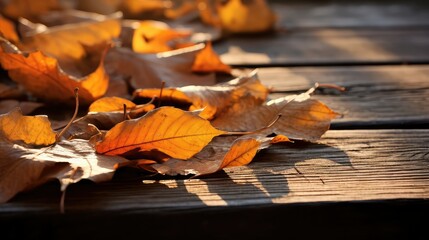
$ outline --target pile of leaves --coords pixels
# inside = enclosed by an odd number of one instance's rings
[[[72,183],[87,179],[97,182],[110,180],[117,168],[134,167],[151,174],[200,176],[216,172],[225,168],[250,164],[257,152],[274,144],[293,140],[316,141],[329,129],[330,122],[339,115],[321,102],[310,97],[315,88],[301,94],[268,100],[270,89],[259,81],[257,71],[234,73],[234,69],[223,63],[212,47],[215,32],[257,32],[272,28],[274,16],[264,17],[270,22],[260,25],[254,24],[247,15],[259,7],[260,14],[271,14],[264,1],[224,1],[182,1],[180,6],[173,7],[169,1],[70,1],[68,8],[55,1],[29,1],[11,0],[2,2],[0,22],[0,63],[4,73],[0,83],[0,133],[0,202],[7,202],[18,193],[33,188],[53,179],[60,180],[62,192]],[[202,23],[205,28],[176,28],[168,24],[184,18],[194,26],[196,21]],[[241,16],[240,21],[231,21],[230,16]],[[148,14],[157,15],[156,19],[147,19]],[[85,6],[90,2],[104,2],[91,6]],[[43,110],[51,114],[36,115]],[[150,4],[142,7],[132,4]],[[235,10],[243,14],[232,14]],[[207,33],[200,29],[210,29]]]

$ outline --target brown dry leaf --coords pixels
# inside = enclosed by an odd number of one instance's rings
[[[0,80],[0,99],[26,99],[27,95],[27,94],[23,88],[13,81],[7,80],[4,81]]]
[[[292,139],[312,141],[318,140],[329,128],[332,119],[338,118],[339,114],[335,112],[318,100],[311,99],[308,93],[284,97],[272,100],[262,105],[253,108],[245,112],[235,111],[231,111],[225,112],[212,121],[213,126],[226,131],[253,131],[269,125],[279,115],[281,115],[280,119],[270,128],[265,131],[268,134],[273,133],[285,135]]]
[[[56,139],[56,133],[52,130],[51,125],[49,121],[47,116],[23,116],[20,109],[17,108],[12,111],[6,114],[0,115],[0,137],[9,141],[17,143],[23,142],[28,145],[41,146],[47,146],[55,143]]]
[[[12,18],[17,19],[22,17],[34,20],[38,18],[38,16],[42,15],[47,12],[51,10],[55,10],[61,8],[60,3],[56,0],[31,1],[27,0],[4,0],[0,2],[0,7],[1,11],[4,15]]]
[[[44,104],[43,103],[28,101],[21,101],[9,99],[8,100],[4,100],[0,101],[0,114],[5,114],[10,112],[16,108],[20,109],[23,115],[28,115],[38,108],[44,106]]]
[[[13,144],[0,140],[0,204],[9,200],[18,193],[40,185],[52,179],[58,178],[61,183],[61,189],[63,192],[69,184],[77,182],[83,179],[89,179],[95,182],[107,181],[111,179],[115,170],[114,166],[127,161],[126,159],[116,156],[109,156],[97,155],[94,151],[93,147],[86,141],[82,140],[64,141],[50,147],[39,149],[33,149]]]
[[[269,4],[264,0],[254,0],[250,1],[234,0],[230,0],[225,3],[218,3],[216,7],[216,11],[219,17],[222,28],[223,29],[229,32],[236,33],[255,33],[268,31],[273,29],[277,18],[274,12],[270,8]]]
[[[88,53],[89,49],[99,53],[94,55],[100,56],[103,51],[102,48],[98,48],[96,47],[111,41],[119,36],[121,28],[120,23],[121,14],[119,13],[116,15],[112,15],[110,18],[100,22],[86,22],[71,24],[48,28],[46,31],[40,32],[23,38],[17,47],[22,51],[40,51],[44,54],[54,58],[58,60],[61,67],[69,73],[78,74],[72,70],[77,67],[74,65],[87,65],[94,57]],[[96,59],[89,69],[93,70],[100,60]],[[83,72],[83,75],[88,74],[89,70]],[[83,66],[79,66],[79,70],[82,70]]]
[[[47,101],[51,101],[62,102],[68,104],[72,104],[75,98],[74,89],[79,87],[79,97],[82,104],[88,104],[104,95],[108,87],[109,78],[104,70],[103,61],[103,57],[95,71],[84,77],[79,78],[66,73],[60,68],[56,59],[47,56],[41,52],[37,51],[26,54],[17,49],[13,44],[0,37],[0,62],[3,68],[7,70],[11,78],[22,85],[27,91],[31,92],[34,96]],[[108,51],[105,48],[104,52]]]
[[[112,112],[90,112],[86,115],[73,121],[69,128],[65,131],[63,135],[63,139],[68,139],[68,140],[76,138],[88,140],[95,135],[100,133],[100,130],[109,130],[117,124],[124,121],[124,116],[123,112],[117,111]],[[65,123],[64,125],[58,129],[62,129],[65,127]]]
[[[258,151],[267,148],[274,143],[287,142],[290,140],[285,136],[279,135],[278,136],[269,138],[254,136],[245,136],[240,138],[228,136],[221,136],[217,137],[200,152],[190,159],[186,161],[178,159],[171,159],[161,164],[153,164],[148,166],[160,174],[171,175],[183,175],[194,174],[198,176],[214,173],[224,168],[230,167],[247,165],[251,162]]]
[[[130,86],[135,89],[144,88],[156,88],[161,86],[163,81],[167,87],[177,87],[191,85],[212,85],[216,83],[215,73],[207,74],[194,74],[191,69],[196,55],[204,46],[204,44],[199,44],[192,47],[156,54],[142,54],[136,53],[129,49],[125,48],[114,48],[107,54],[105,68],[109,71],[109,75],[120,75],[124,81],[129,81]]]
[[[211,41],[207,42],[203,50],[202,50],[197,54],[196,58],[192,67],[192,71],[197,72],[207,73],[208,72],[221,72],[225,73],[230,74],[232,70],[231,67],[223,63],[217,53],[213,50]]]
[[[268,90],[265,86],[261,84],[255,73],[252,73],[250,76],[242,77],[223,83],[212,86],[188,86],[177,88],[167,88],[162,91],[161,101],[166,101],[182,103],[191,103],[189,110],[204,109],[201,113],[200,116],[207,119],[210,119],[223,112],[229,110],[233,112],[241,111],[245,111],[250,108],[261,105],[266,99],[268,94]],[[160,90],[158,89],[140,89],[135,91],[134,95],[137,97],[150,98],[154,96],[159,96]]]
[[[17,33],[15,29],[15,27],[13,23],[7,19],[3,18],[0,14],[0,36],[2,36],[8,40],[12,42],[18,42],[19,40],[19,38]]]
[[[182,40],[187,37],[191,36],[191,32],[187,31],[182,31],[173,29],[169,27],[166,23],[158,21],[149,20],[139,22],[139,27],[135,29],[132,40],[132,48],[135,52],[142,53],[156,53],[174,50],[175,48],[174,41]]]
[[[153,150],[161,152],[175,158],[188,159],[197,153],[213,139],[211,138],[226,133],[216,129],[211,126],[210,122],[197,116],[195,113],[183,111],[179,109],[171,107],[162,107],[151,111],[142,117],[137,119],[125,121],[118,124],[106,133],[105,139],[95,145],[97,153],[109,155],[135,155],[144,152],[148,152]]]

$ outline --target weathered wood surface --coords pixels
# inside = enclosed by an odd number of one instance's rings
[[[229,64],[240,66],[245,65],[267,66],[274,65],[332,65],[365,64],[414,63],[425,63],[429,61],[429,4],[422,1],[402,2],[345,2],[338,3],[317,1],[312,3],[273,1],[272,6],[278,17],[277,30],[275,34],[260,36],[235,36],[215,45],[215,49],[221,54],[222,60]]]
[[[70,214],[90,212],[95,213],[120,212],[145,212],[170,210],[174,211],[185,210],[192,212],[210,206],[234,207],[255,206],[266,206],[283,203],[303,203],[398,199],[429,199],[429,130],[372,130],[332,131],[327,133],[318,144],[298,143],[276,146],[259,153],[252,164],[242,167],[226,169],[224,173],[200,179],[170,179],[158,180],[124,179],[101,184],[87,184],[83,183],[70,186],[67,192],[65,204],[66,212]],[[59,212],[59,185],[51,184],[40,189],[20,195],[10,202],[0,205],[1,216],[27,213],[50,214]]]
[[[332,128],[354,130],[329,130],[318,143],[290,143],[272,147],[259,153],[250,165],[226,170],[200,179],[175,178],[155,176],[148,178],[137,172],[118,172],[113,181],[100,184],[83,181],[68,187],[65,203],[66,214],[59,214],[60,191],[58,183],[52,182],[29,192],[22,193],[7,203],[0,205],[0,239],[70,239],[87,238],[110,239],[154,237],[213,239],[265,239],[279,236],[316,239],[322,236],[332,239],[375,239],[396,238],[429,239],[426,229],[429,219],[429,129],[415,129],[429,126],[429,49],[429,9],[426,4],[400,3],[364,3],[360,1],[339,4],[316,2],[309,4],[276,1],[274,9],[279,13],[279,32],[262,36],[235,36],[213,44],[225,63],[260,68],[259,75],[263,83],[273,87],[272,98],[302,92],[313,86],[315,82],[335,84],[346,87],[344,94],[331,89],[317,92],[315,96],[337,111],[344,114],[344,118],[333,121]],[[269,66],[309,66],[305,67],[278,67],[262,68]],[[374,130],[355,130],[368,127]],[[396,64],[388,66],[362,66]],[[393,128],[384,131],[376,128]],[[398,65],[403,63],[420,65]]]
[[[268,1],[278,16],[278,26],[285,29],[294,28],[356,28],[388,28],[421,27],[429,27],[429,4],[422,1],[357,1],[353,2],[349,1],[343,1],[339,2],[331,1],[315,1],[311,2],[305,1],[282,1]]]
[[[228,64],[240,66],[305,65],[333,65],[366,64],[411,63],[424,63],[429,61],[429,33],[428,29],[405,28],[400,30],[391,29],[325,29],[295,30],[255,36],[235,36],[214,45],[215,50],[220,54],[223,61]]]
[[[392,127],[411,128],[429,126],[429,81],[429,65],[405,66],[360,66],[348,67],[288,68],[262,68],[258,70],[259,77],[265,85],[272,87],[274,93],[269,97],[274,98],[298,92],[304,92],[318,83],[335,84],[346,88],[346,93],[333,90],[326,90],[316,93],[314,97],[321,100],[337,112],[344,114],[343,118],[334,120],[332,128]]]

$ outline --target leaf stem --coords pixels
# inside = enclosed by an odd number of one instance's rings
[[[66,126],[62,129],[60,133],[56,135],[56,142],[57,144],[60,140],[60,139],[69,128],[75,119],[78,113],[79,107],[79,97],[78,93],[79,89],[77,86],[74,90],[75,98],[75,110],[73,115],[71,119]]]
[[[157,105],[158,109],[161,105],[161,102],[163,90],[165,86],[165,81],[162,81],[160,91],[158,102],[158,107]]]
[[[328,88],[337,90],[341,92],[345,92],[347,88],[339,86],[335,84],[328,84],[324,83],[320,84],[321,83],[315,83],[314,87],[310,88],[306,93],[310,95],[314,93],[315,91],[316,90],[320,88]]]

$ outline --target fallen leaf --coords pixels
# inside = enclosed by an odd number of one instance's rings
[[[203,50],[200,51],[196,56],[194,63],[192,67],[192,71],[197,72],[207,73],[208,72],[221,72],[225,73],[230,74],[232,70],[230,66],[223,63],[217,53],[213,50],[211,42],[207,42]]]
[[[45,31],[39,33],[24,37],[17,46],[22,51],[40,51],[44,54],[58,60],[62,68],[66,69],[67,72],[72,73],[69,65],[75,66],[81,64],[84,60],[84,64],[88,64],[89,56],[88,51],[91,47],[101,45],[111,41],[119,36],[121,28],[119,21],[122,16],[118,13],[110,18],[100,22],[85,22],[72,24],[68,24],[49,28]],[[103,51],[102,49],[96,49],[99,56]],[[94,65],[98,65],[99,61],[97,58]],[[88,73],[88,71],[84,71],[84,75]]]
[[[27,19],[23,18],[19,18],[21,19],[18,19],[18,25],[17,27],[19,35],[23,37],[26,37],[41,33],[48,31],[48,27],[45,25],[40,23],[36,23],[32,22]]]
[[[164,81],[166,87],[177,87],[189,85],[212,85],[216,83],[215,73],[205,74],[194,74],[191,69],[196,55],[204,46],[204,44],[199,44],[192,47],[166,52],[155,54],[142,54],[136,53],[129,49],[125,48],[114,48],[110,50],[106,58],[106,62],[105,66],[110,75],[121,75],[124,81],[128,81],[130,86],[134,89],[145,88],[155,88],[160,87]]]
[[[221,27],[226,31],[234,33],[255,33],[268,31],[273,29],[276,22],[277,17],[268,4],[265,0],[254,0],[250,1],[234,0],[230,0],[224,3],[218,3],[216,10],[220,20]]]
[[[3,18],[0,14],[0,36],[2,36],[6,39],[12,42],[18,42],[19,40],[18,34],[17,33],[15,29],[15,27],[13,23],[7,19]]]
[[[23,115],[28,115],[38,108],[43,106],[43,103],[27,101],[21,101],[9,99],[8,100],[4,100],[0,101],[0,114],[5,114],[10,112],[17,108],[19,108],[21,111]]]
[[[246,111],[246,109],[261,105],[266,99],[268,94],[268,90],[265,86],[261,84],[255,73],[252,73],[252,75],[235,79],[228,82],[219,84],[212,86],[188,86],[177,88],[166,88],[162,90],[161,101],[178,102],[179,104],[188,103],[192,103],[188,110],[205,109],[201,112],[200,116],[207,119],[210,119],[229,109],[233,112],[242,111]],[[139,89],[134,92],[134,97],[151,98],[154,96],[159,96],[161,90],[157,89]]]
[[[174,40],[182,40],[187,37],[191,36],[191,32],[187,31],[182,31],[173,29],[169,27],[166,23],[158,21],[149,20],[139,22],[139,27],[135,29],[134,34],[132,40],[132,48],[135,52],[142,53],[156,53],[174,50],[176,48],[174,44]]]
[[[240,138],[228,136],[221,136],[217,137],[200,152],[193,157],[185,161],[173,158],[163,163],[151,164],[149,167],[161,174],[174,176],[177,175],[186,175],[193,174],[197,176],[209,174],[216,172],[224,168],[247,165],[253,160],[257,152],[268,147],[272,144],[291,141],[285,136],[279,135],[277,136],[268,138],[255,136],[245,136]]]
[[[63,141],[53,146],[40,149],[33,149],[10,143],[0,140],[0,203],[6,202],[18,193],[35,187],[55,178],[60,180],[61,184],[61,190],[64,191],[69,184],[77,182],[83,179],[87,179],[97,182],[107,181],[111,179],[115,170],[114,166],[128,160],[117,156],[107,156],[99,155],[94,152],[93,148],[88,142],[83,140]]]
[[[161,19],[165,17],[165,10],[173,7],[173,2],[169,0],[147,0],[143,1],[139,0],[122,0],[121,5],[120,3],[119,9],[124,12],[124,14],[127,18],[134,19],[144,18],[147,19]]]
[[[54,11],[50,11],[40,16],[39,17],[39,22],[49,27],[61,25],[72,24],[86,22],[101,22],[105,21],[109,19],[113,19],[119,13],[113,12],[109,15],[100,14],[93,12],[82,11],[74,9],[65,9],[67,10]],[[84,2],[89,2],[88,0]],[[92,2],[94,1],[89,1]]]
[[[47,117],[48,116],[23,116],[19,108],[17,108],[12,111],[6,114],[0,115],[0,137],[9,141],[17,143],[22,142],[28,145],[41,146],[47,146],[55,143],[56,139],[56,133],[52,130],[51,125]]]
[[[33,1],[23,0],[9,0],[0,2],[1,12],[6,16],[16,19],[22,17],[30,19],[35,20],[41,15],[51,10],[55,10],[60,8],[60,3],[56,0]]]
[[[116,111],[112,112],[89,112],[88,114],[73,121],[69,128],[65,131],[63,135],[63,139],[69,140],[75,138],[77,138],[89,140],[93,135],[98,134],[102,130],[109,130],[119,123],[124,121],[124,116],[123,112]],[[67,124],[64,124],[57,129],[62,130]]]
[[[260,129],[270,124],[279,115],[281,115],[280,119],[271,127],[264,131],[268,134],[273,133],[285,135],[292,139],[315,141],[319,139],[329,128],[331,120],[336,118],[340,115],[318,100],[312,99],[309,93],[305,93],[298,95],[294,95],[276,99],[267,102],[259,106],[253,106],[255,107],[245,112],[235,111],[229,111],[225,112],[212,121],[213,126],[226,131],[253,131],[256,129]]]
[[[89,12],[92,12],[100,14],[110,14],[119,10],[119,8],[123,0],[93,0],[89,1],[85,0],[77,0],[77,9]]]
[[[124,105],[126,106],[126,110],[127,116],[124,117],[137,118],[154,109],[155,107],[151,102],[144,104],[137,105],[129,100],[127,99],[116,97],[104,97],[97,100],[91,104],[89,108],[89,112],[112,112],[119,111],[124,114]]]
[[[27,95],[26,91],[20,86],[16,83],[12,81],[8,80],[0,82],[0,99],[26,99]]]
[[[56,59],[47,56],[41,52],[37,51],[26,54],[17,49],[18,48],[3,38],[0,38],[0,62],[3,68],[8,71],[10,77],[23,86],[36,97],[48,101],[62,102],[68,104],[74,103],[75,94],[74,89],[79,87],[79,96],[80,100],[83,105],[90,103],[104,95],[108,87],[108,77],[104,70],[103,61],[103,57],[96,70],[87,76],[79,78],[66,73],[60,68]],[[108,51],[105,48],[104,52]]]
[[[92,103],[89,107],[89,112],[102,112],[119,111],[123,111],[125,105],[127,109],[132,109],[136,107],[137,105],[129,100],[123,98],[115,97],[104,97],[99,99]]]
[[[215,137],[225,133],[214,128],[210,124],[210,122],[197,116],[196,114],[171,107],[162,107],[151,111],[142,117],[137,119],[125,121],[118,124],[106,133],[105,137],[101,142],[97,143],[96,148],[97,153],[109,155],[127,155],[155,150],[166,154],[175,158],[188,159],[197,153]]]

